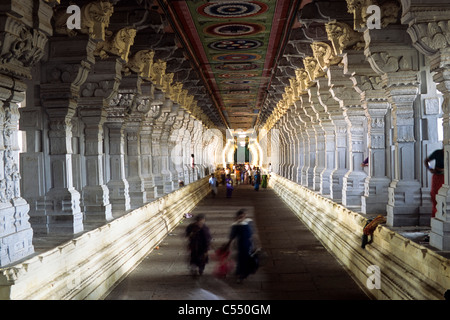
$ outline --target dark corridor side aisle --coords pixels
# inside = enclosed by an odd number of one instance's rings
[[[194,278],[190,275],[187,264],[188,256],[184,234],[185,228],[193,219],[186,219],[144,259],[142,263],[119,284],[105,299],[110,300],[126,299],[141,300],[191,300],[214,299],[251,300],[275,300],[346,299],[359,300],[368,298],[342,267],[283,202],[272,189],[260,189],[257,193],[250,185],[240,185],[235,188],[231,199],[225,198],[225,189],[221,185],[218,196],[212,198],[210,194],[196,207],[192,214],[202,213],[206,214],[206,223],[210,229],[213,238],[212,243],[214,249],[226,242],[237,209],[246,208],[249,216],[255,221],[260,245],[267,254],[263,266],[241,284],[236,283],[235,277],[231,275],[224,279],[219,279],[211,275],[216,262],[211,257],[202,277]]]

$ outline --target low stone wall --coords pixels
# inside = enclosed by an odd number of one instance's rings
[[[316,236],[336,258],[340,261],[368,295],[375,299],[417,299],[421,300],[442,299],[445,291],[450,288],[450,263],[448,259],[425,247],[413,242],[384,226],[378,226],[373,235],[373,242],[362,249],[361,245],[362,231],[367,220],[363,216],[344,207],[296,183],[275,174],[271,174],[269,185],[291,208],[299,218]],[[380,270],[379,282],[375,281],[377,274],[372,270]]]
[[[101,299],[149,253],[162,241],[167,234],[177,226],[182,219],[184,214],[194,208],[196,204],[209,193],[208,177],[194,182],[108,223],[101,227],[88,232],[51,250],[33,257],[14,266],[0,269],[0,299],[14,299],[18,300],[39,299]]]

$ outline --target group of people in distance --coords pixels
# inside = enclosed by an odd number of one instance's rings
[[[259,168],[255,166],[253,167],[248,164],[238,164],[234,165],[232,170],[229,168],[222,168],[218,171],[220,172],[217,176],[221,176],[220,177],[220,184],[218,179],[213,172],[209,180],[209,184],[212,191],[212,196],[215,197],[218,192],[218,188],[219,184],[226,185],[226,197],[231,198],[235,185],[244,184],[250,184],[254,186],[254,190],[258,191],[262,181],[261,178],[261,172]],[[234,171],[234,180],[231,173],[231,172]]]
[[[237,282],[240,283],[257,269],[257,262],[254,255],[255,250],[254,241],[254,227],[252,219],[248,218],[244,209],[242,209],[236,212],[235,221],[231,226],[228,241],[215,250],[214,256],[217,263],[214,269],[214,275],[220,277],[225,277],[235,265],[235,273],[237,278]],[[209,252],[211,248],[211,241],[212,239],[210,231],[206,223],[206,216],[203,214],[198,214],[193,222],[187,226],[185,235],[188,239],[188,248],[190,252],[189,261],[192,275],[197,276],[203,274],[206,265],[209,261]],[[236,249],[237,251],[235,264],[230,258],[231,254],[231,244],[236,241]]]

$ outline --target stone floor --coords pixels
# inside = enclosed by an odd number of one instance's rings
[[[224,279],[219,279],[212,274],[216,262],[212,256],[203,276],[195,278],[189,274],[187,262],[188,258],[184,230],[193,219],[186,219],[168,236],[125,278],[104,299],[109,300],[222,300],[324,300],[368,300],[367,296],[337,261],[299,220],[275,193],[272,189],[261,189],[257,192],[248,185],[240,185],[235,188],[231,199],[225,198],[225,189],[221,185],[218,195],[214,198],[210,195],[199,203],[191,214],[206,213],[207,222],[213,237],[212,245],[215,249],[226,241],[236,211],[241,208],[246,208],[251,218],[255,221],[258,234],[258,244],[265,252],[264,262],[258,271],[240,284],[236,283],[235,278],[231,275]]]

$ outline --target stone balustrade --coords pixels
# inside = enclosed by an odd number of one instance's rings
[[[365,247],[365,249],[361,248],[362,231],[368,219],[362,215],[352,211],[313,191],[276,174],[272,173],[270,177],[269,184],[276,192],[292,209],[299,218],[315,235],[324,245],[344,266],[370,297],[378,299],[411,299],[426,300],[443,299],[444,292],[450,287],[450,261],[436,252],[426,247],[416,243],[383,225],[379,225],[373,235],[373,242]],[[367,282],[373,274],[368,271],[370,266],[378,266],[381,276],[380,288],[368,289]]]
[[[197,203],[209,193],[208,178],[203,178],[187,185],[173,192],[130,212],[125,215],[41,254],[36,255],[11,267],[0,268],[0,299],[28,300],[33,299],[45,300],[50,299],[60,300],[73,299],[100,299],[108,293],[120,279],[133,270],[141,260],[159,244],[182,220],[185,213],[190,211]]]

